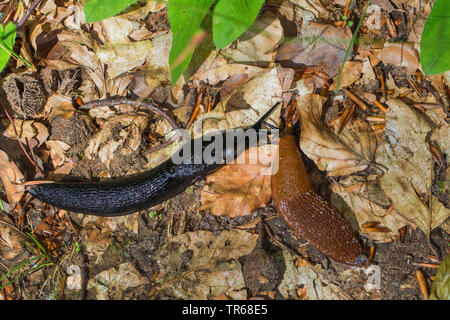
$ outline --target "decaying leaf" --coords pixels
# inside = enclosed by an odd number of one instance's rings
[[[137,150],[141,143],[143,131],[147,125],[147,117],[138,115],[125,115],[127,114],[117,116],[106,122],[102,128],[90,141],[84,152],[84,153],[89,159],[93,159],[98,156],[101,162],[108,164],[110,160],[114,158],[114,153],[117,151],[124,155],[128,155]]]
[[[14,119],[14,124],[17,131],[19,137],[24,144],[27,144],[27,140],[31,148],[38,147],[47,139],[49,135],[47,127],[43,124],[37,121],[31,120],[26,120]],[[13,139],[17,139],[13,126],[10,124],[4,134],[6,136]]]
[[[82,228],[81,233],[85,240],[85,250],[88,255],[100,257],[107,249],[110,244],[114,241],[114,236],[119,236],[128,232],[138,233],[138,214],[134,214],[115,217],[108,217],[86,216],[77,213],[78,218],[83,221],[81,222]]]
[[[390,64],[394,66],[401,66],[406,68],[408,74],[413,74],[419,67],[419,59],[417,53],[414,49],[409,46],[405,44],[399,44],[395,43],[389,44],[388,42],[381,51],[379,55],[380,60],[385,64]]]
[[[348,300],[349,298],[338,286],[326,280],[322,273],[323,270],[318,266],[306,265],[296,265],[295,261],[299,258],[291,254],[287,249],[283,248],[283,253],[286,269],[281,283],[278,288],[279,291],[285,299],[327,300]],[[306,293],[303,297],[299,297],[297,289],[301,287],[306,288]]]
[[[302,27],[301,35],[292,40],[281,45],[277,53],[276,61],[288,65],[296,64],[298,65],[302,64],[321,67],[328,76],[333,77],[337,75],[341,64],[343,60],[352,36],[349,27],[341,28],[331,25],[323,24],[311,22]]]
[[[20,201],[24,193],[25,189],[21,184],[24,180],[24,176],[14,163],[15,162],[10,161],[8,155],[4,151],[0,150],[0,175],[9,201],[12,205]]]
[[[268,174],[273,161],[272,156],[276,150],[272,150],[277,146],[272,146],[272,148],[251,148],[241,155],[233,164],[227,165],[218,171],[208,176],[206,181],[207,183],[201,191],[201,209],[211,209],[211,213],[215,215],[223,215],[233,217],[243,216],[250,214],[255,210],[264,206],[271,200],[271,176]],[[251,165],[249,159],[257,159],[259,162]]]
[[[129,289],[140,287],[148,283],[148,279],[141,275],[137,269],[129,262],[118,265],[118,269],[114,268],[109,269],[98,274],[88,281],[87,290],[95,289],[96,298],[99,300],[122,300],[124,297],[124,292]]]
[[[65,157],[65,151],[69,150],[70,149],[69,145],[61,141],[57,140],[47,140],[46,143],[47,147],[49,148],[50,154],[53,164],[54,167],[57,168],[65,164],[68,159],[71,162],[70,158]]]
[[[156,257],[160,272],[159,276],[155,280],[156,297],[167,296],[180,299],[198,299],[203,300],[224,294],[232,299],[246,299],[246,293],[244,280],[238,258],[248,254],[254,249],[259,235],[236,229],[228,231],[226,230],[216,234],[206,231],[189,232],[170,238],[159,251]]]
[[[24,235],[17,230],[13,225],[11,220],[2,212],[0,212],[0,257],[7,259],[13,259],[24,251],[22,246],[21,241],[25,240]]]
[[[315,162],[320,170],[326,170],[330,176],[337,176],[348,175],[365,169],[373,163],[376,147],[376,138],[370,131],[369,126],[364,122],[360,120],[356,121],[350,127],[350,124],[338,135],[328,128],[323,121],[322,110],[324,98],[318,95],[308,94],[297,99],[297,110],[301,118],[301,129],[300,146],[303,152],[311,159]],[[336,123],[336,132],[340,124]]]
[[[345,62],[344,67],[342,73],[342,78],[341,80],[339,89],[349,86],[360,78],[362,70],[363,64],[362,62],[356,61],[349,61]],[[337,82],[338,77],[335,77],[333,84],[330,88],[330,90],[335,90]]]
[[[238,41],[235,47],[228,48],[223,51],[222,55],[227,58],[237,62],[252,62],[258,65],[267,65],[272,62],[276,52],[274,50],[283,38],[283,29],[279,20],[272,12],[266,12],[263,16],[257,19],[253,26],[241,36],[242,41]]]
[[[431,192],[431,186],[433,178],[433,160],[425,137],[434,129],[434,124],[425,116],[399,100],[392,99],[387,102],[389,109],[386,115],[385,142],[378,148],[376,162],[381,164],[388,168],[384,175],[380,178],[380,185],[390,199],[396,211],[427,234],[446,220],[450,215],[450,209],[446,208]],[[441,139],[448,139],[448,137],[441,137]]]
[[[344,200],[355,215],[359,225],[360,233],[373,240],[382,241],[389,241],[395,238],[399,233],[399,229],[410,223],[396,212],[390,208],[390,202],[374,176],[370,176],[366,179],[356,176],[351,176],[332,185],[332,190],[336,193]],[[377,224],[379,228],[368,229],[363,226],[370,221]]]

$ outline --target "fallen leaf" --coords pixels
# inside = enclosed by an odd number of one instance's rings
[[[47,127],[43,124],[37,121],[31,120],[27,120],[13,119],[15,127],[17,131],[19,137],[24,144],[29,144],[31,148],[38,147],[47,139],[49,135]],[[10,124],[4,133],[5,136],[14,139],[19,139],[16,135],[12,124]]]
[[[12,222],[7,215],[0,211],[0,256],[5,259],[12,259],[24,252],[24,249],[21,242],[25,240],[25,236],[15,228]]]
[[[342,72],[342,77],[339,89],[344,88],[349,86],[359,79],[361,76],[362,69],[363,65],[363,63],[359,61],[346,61]],[[337,83],[337,77],[335,77],[333,84],[330,88],[330,90],[335,90]]]
[[[285,299],[293,299],[297,300],[301,299],[314,300],[349,300],[350,298],[346,295],[344,291],[334,284],[326,280],[324,271],[319,265],[306,265],[296,266],[296,261],[298,257],[291,254],[287,249],[283,248],[283,255],[286,268],[281,284],[277,287],[280,293]],[[300,285],[306,286],[306,292],[303,297],[299,297],[297,290]]]
[[[63,165],[67,161],[67,157],[65,155],[65,151],[69,150],[70,146],[67,144],[61,141],[55,140],[47,140],[46,144],[50,152],[50,156],[52,160],[54,168],[57,168]]]
[[[405,67],[408,74],[412,74],[420,67],[419,60],[416,50],[405,44],[387,43],[383,49],[379,52],[379,57],[384,64],[390,64],[394,66],[400,67]]]
[[[143,131],[147,125],[147,117],[139,115],[130,115],[124,114],[112,118],[107,121],[99,132],[95,134],[93,138],[89,141],[88,145],[84,151],[84,153],[89,159],[93,159],[99,157],[100,161],[108,165],[110,160],[114,158],[114,153],[117,151],[124,155],[128,155],[137,150],[141,143]]]
[[[390,202],[379,185],[375,177],[370,176],[366,179],[356,176],[351,176],[332,185],[332,191],[339,195],[346,203],[355,215],[359,225],[361,234],[373,240],[385,242],[394,239],[399,233],[399,229],[410,223],[395,211],[390,209]],[[378,226],[385,228],[386,232],[369,232],[362,226],[368,222],[376,222]],[[354,186],[361,186],[353,191],[348,191]]]
[[[294,65],[304,65],[321,67],[326,74],[330,77],[334,77],[339,73],[339,69],[344,59],[345,54],[352,37],[351,31],[348,27],[341,28],[330,25],[311,22],[302,27],[301,35],[297,36],[295,39],[282,44],[278,50],[276,57],[276,61],[287,67]]]
[[[156,298],[161,296],[182,299],[196,299],[203,300],[224,294],[232,299],[246,299],[246,290],[239,257],[249,254],[254,249],[259,235],[249,233],[245,231],[232,229],[223,231],[218,234],[202,230],[194,232],[189,232],[170,238],[159,250],[156,257],[160,272],[155,280]]]
[[[390,199],[396,211],[409,221],[429,235],[432,230],[444,222],[450,215],[450,209],[446,208],[431,192],[431,186],[433,178],[433,160],[426,141],[426,137],[433,129],[435,125],[425,116],[399,100],[391,99],[387,103],[389,108],[386,116],[385,141],[377,150],[376,162],[381,164],[388,168],[384,175],[380,178],[380,185]]]
[[[82,221],[80,224],[82,227],[81,233],[84,239],[86,254],[100,258],[102,254],[106,251],[108,247],[114,240],[114,236],[119,236],[131,232],[137,234],[138,232],[138,214],[133,214],[116,217],[99,217],[90,215],[86,216],[81,214],[75,214],[76,219]]]
[[[0,150],[0,176],[2,180],[8,199],[11,205],[13,205],[20,201],[24,193],[25,189],[21,184],[24,180],[24,176],[14,163],[15,162],[10,161],[8,155],[4,151]]]
[[[265,66],[271,63],[275,55],[275,48],[283,40],[283,29],[280,21],[272,12],[266,12],[256,20],[252,27],[243,34],[236,43],[236,45],[227,48],[221,51],[221,55],[233,61],[249,64],[250,61],[259,66]]]
[[[263,147],[259,148],[253,147],[238,157],[233,164],[227,165],[218,171],[208,176],[205,185],[200,194],[201,200],[201,205],[200,209],[211,209],[212,215],[223,215],[231,217],[236,217],[250,214],[257,209],[265,206],[271,200],[271,176],[262,172],[269,169],[273,160],[271,157],[275,150],[275,145],[268,150]],[[251,165],[249,159],[258,159],[258,163]]]
[[[119,264],[118,269],[114,268],[109,269],[98,274],[88,281],[87,288],[89,290],[94,289],[95,291],[96,299],[101,300],[123,300],[125,291],[138,288],[148,283],[150,281],[140,274],[138,270],[129,262]]]
[[[336,134],[339,127],[339,121],[335,121],[334,128],[334,132],[323,123],[322,109],[324,98],[318,95],[310,94],[297,98],[297,110],[301,118],[301,127],[300,146],[302,150],[308,157],[314,161],[320,170],[325,170],[331,176],[337,176],[348,175],[365,169],[373,163],[376,147],[376,138],[370,131],[369,125],[361,120],[354,121],[352,125],[348,124],[340,134]]]

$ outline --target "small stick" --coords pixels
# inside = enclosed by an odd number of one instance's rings
[[[375,249],[375,246],[373,245],[371,245],[370,247],[369,256],[368,263],[369,265],[372,261],[374,256]]]
[[[16,30],[22,27],[22,26],[26,21],[37,6],[40,4],[41,0],[35,0],[29,9],[24,16],[16,25]]]
[[[373,130],[376,131],[383,131],[385,128],[385,124],[383,123],[376,123],[378,124],[373,124],[372,127]]]
[[[410,89],[406,91],[399,96],[399,98],[403,98],[410,94],[410,93],[414,91],[414,89]]]
[[[428,91],[432,94],[436,101],[442,109],[447,116],[448,117],[450,117],[450,113],[446,107],[444,105],[440,99],[436,92],[433,88],[429,81],[424,81],[425,87]]]
[[[348,89],[344,89],[344,91],[352,101],[358,105],[362,110],[366,111],[368,109],[365,103],[358,97],[350,91]]]
[[[414,103],[413,106],[417,108],[430,109],[438,109],[441,107],[437,104],[427,103]]]
[[[355,110],[355,106],[356,105],[352,104],[351,105],[344,109],[344,110],[340,118],[338,133],[341,133],[348,123],[353,115]]]
[[[350,12],[349,7],[351,3],[351,0],[347,0],[344,10],[344,15],[348,18]]]
[[[198,94],[197,95],[196,104],[193,111],[186,128],[189,128],[197,117],[198,114],[200,110],[200,105],[203,95],[203,90],[199,90]]]
[[[383,106],[379,101],[375,99],[374,102],[374,103],[383,113],[387,113],[387,111],[386,107]]]
[[[385,81],[384,75],[382,70],[378,69],[377,68],[377,72],[380,79],[381,88],[383,97],[387,98],[386,97],[387,95]]]
[[[408,81],[412,87],[417,93],[420,97],[423,97],[423,93],[422,92],[416,84],[412,79],[409,79]]]
[[[385,117],[375,116],[369,116],[366,118],[368,121],[379,122],[384,122],[386,121]]]
[[[414,263],[412,264],[418,266],[423,267],[437,269],[439,269],[439,264],[425,263]]]
[[[428,293],[424,277],[423,273],[419,270],[416,270],[416,276],[418,280],[420,287],[422,293],[424,297],[424,300],[428,300]]]

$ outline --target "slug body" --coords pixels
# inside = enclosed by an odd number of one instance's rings
[[[222,162],[207,163],[198,158],[212,144],[219,135],[225,137],[226,131],[218,133],[212,134],[209,139],[204,137],[187,142],[178,152],[181,158],[187,145],[188,150],[198,150],[202,152],[193,152],[185,158],[191,160],[184,163],[175,163],[172,157],[153,169],[139,174],[120,178],[111,181],[89,182],[63,182],[45,183],[33,185],[28,189],[29,193],[40,200],[59,208],[74,212],[102,216],[117,216],[139,211],[161,203],[182,192],[193,183],[223,166],[226,160],[237,157],[241,152],[251,146],[247,139],[244,147],[237,148],[236,144],[225,145],[225,138],[223,138]],[[278,104],[276,104],[259,120],[249,129],[259,130],[264,121]],[[245,134],[247,129],[242,132]]]
[[[280,136],[279,149],[279,171],[272,176],[273,199],[277,210],[285,222],[297,232],[304,239],[333,260],[350,265],[360,265],[366,263],[366,257],[362,254],[363,249],[350,223],[329,203],[311,189],[309,180],[295,136],[288,129]]]

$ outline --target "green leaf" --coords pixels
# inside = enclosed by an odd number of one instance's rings
[[[129,6],[139,0],[90,0],[85,3],[83,8],[86,16],[86,22],[90,23],[106,19],[115,15],[123,11]]]
[[[196,34],[197,36],[201,30],[200,26],[202,21],[215,0],[169,0],[167,7],[168,7],[168,17],[173,37],[172,40],[172,45],[169,58],[169,64],[171,68],[172,85],[174,85],[188,65],[192,57],[195,47],[191,46],[191,42]]]
[[[13,51],[16,35],[16,29],[15,25],[11,22],[9,22],[4,29],[0,23],[0,72],[5,67]]]
[[[217,48],[223,48],[227,46],[244,33],[253,23],[257,17],[265,0],[219,0],[214,9],[213,18],[213,36],[214,42]]]
[[[437,273],[435,279],[432,283],[431,291],[430,300],[450,300],[450,254],[445,257],[445,259],[441,264]]]
[[[420,58],[423,71],[427,75],[436,75],[450,70],[450,20],[450,1],[446,0],[435,0],[431,13],[427,20],[426,20],[420,44],[421,48]]]

